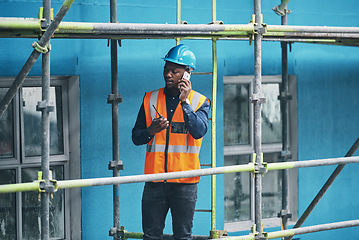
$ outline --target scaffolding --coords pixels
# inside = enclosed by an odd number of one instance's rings
[[[43,5],[38,18],[0,18],[0,38],[41,38],[33,44],[34,49],[0,104],[0,117],[2,116],[38,58],[42,53],[42,101],[38,103],[37,109],[42,112],[42,149],[41,166],[43,174],[43,178],[30,183],[0,185],[0,193],[5,193],[27,191],[41,192],[41,222],[42,226],[41,239],[45,240],[49,239],[49,195],[59,189],[87,187],[105,185],[113,185],[114,222],[109,234],[115,239],[142,238],[142,233],[128,233],[120,224],[119,188],[121,184],[212,175],[211,218],[212,222],[210,236],[200,236],[197,238],[223,238],[222,231],[216,230],[215,213],[216,180],[215,175],[236,172],[251,172],[255,180],[255,222],[249,235],[236,237],[225,237],[231,239],[266,239],[283,238],[290,239],[295,235],[341,228],[359,226],[359,220],[355,220],[307,227],[300,227],[346,164],[359,162],[359,157],[352,157],[359,146],[359,138],[353,145],[345,157],[328,159],[301,161],[296,162],[291,160],[288,126],[289,121],[288,112],[290,96],[288,90],[287,45],[291,42],[299,42],[354,46],[359,46],[359,27],[293,26],[287,25],[288,4],[289,0],[282,0],[280,5],[273,8],[276,13],[282,16],[282,25],[268,25],[263,22],[260,0],[254,0],[254,13],[249,24],[226,24],[216,20],[216,1],[212,0],[212,24],[191,24],[181,21],[181,0],[177,0],[177,17],[176,24],[141,24],[117,23],[117,0],[110,0],[110,23],[61,22],[75,0],[65,0],[55,17],[51,19],[51,0],[43,0]],[[119,158],[119,119],[118,104],[122,102],[122,98],[118,91],[118,74],[117,43],[122,39],[176,39],[177,44],[183,39],[207,39],[212,41],[212,82],[212,159],[211,168],[191,171],[147,175],[125,176],[120,176],[119,171],[123,169],[123,165]],[[109,164],[108,168],[113,171],[113,177],[109,178],[83,179],[59,181],[51,179],[49,168],[49,115],[53,108],[49,103],[50,69],[50,38],[83,39],[111,39],[111,93],[108,97],[108,103],[112,105],[112,125],[113,159]],[[246,40],[254,43],[254,90],[250,99],[254,109],[254,155],[253,162],[243,165],[216,167],[216,108],[217,76],[217,40]],[[282,53],[282,86],[279,97],[281,101],[283,146],[282,145],[282,163],[263,163],[261,140],[261,105],[265,103],[265,98],[261,92],[261,41],[281,41]],[[292,229],[288,231],[287,220],[291,215],[288,209],[288,169],[320,166],[339,165]],[[262,223],[262,175],[272,170],[283,170],[283,189],[282,208],[279,214],[282,220],[282,231],[267,233],[263,232]]]

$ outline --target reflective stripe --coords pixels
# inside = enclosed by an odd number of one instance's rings
[[[147,144],[147,152],[164,152],[165,150],[165,145],[151,145]]]
[[[168,152],[171,153],[190,153],[199,154],[200,150],[200,146],[188,146],[178,145],[172,146],[174,145],[169,145],[168,148]],[[147,145],[147,152],[164,152],[165,150],[165,145]]]
[[[195,92],[193,97],[191,101],[191,106],[194,111],[196,111],[200,100],[201,94],[200,94],[196,92]]]
[[[157,104],[157,99],[159,91],[159,88],[158,90],[154,90],[151,95],[150,100],[150,110],[151,118],[152,120],[156,118],[157,114],[157,113],[153,107],[152,106],[153,104],[156,108]],[[155,143],[156,141],[156,133],[153,137],[152,142]]]
[[[151,119],[155,119],[157,114],[155,110],[152,106],[153,104],[156,108],[157,106],[157,99],[159,91],[159,88],[158,90],[154,90],[151,95],[150,100],[150,107]]]
[[[199,154],[200,150],[200,147],[196,146],[191,146],[175,145],[170,145],[168,149],[168,152],[177,153],[192,153]]]

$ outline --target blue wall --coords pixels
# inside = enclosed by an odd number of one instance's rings
[[[359,49],[355,47],[348,47],[317,45],[295,44],[291,56],[292,72],[298,75],[298,139],[299,159],[302,160],[322,158],[343,157],[358,137],[359,126],[354,123],[358,121],[358,112],[359,102],[357,96],[359,89],[358,75],[359,71]],[[357,219],[359,214],[358,208],[352,199],[356,199],[359,195],[357,191],[357,177],[355,173],[359,168],[358,164],[347,165],[307,220],[304,225],[306,226]],[[318,2],[312,2],[307,4],[297,1],[289,4],[294,12],[289,19],[295,25],[299,25],[358,26],[357,12],[359,5],[357,1],[349,1],[347,5],[332,0],[330,4],[323,5]],[[330,167],[299,169],[299,214],[303,212],[309,204],[333,171],[335,166]],[[352,238],[358,232],[358,228],[349,228],[347,229],[303,235],[300,239],[335,239]]]
[[[298,160],[304,160],[344,156],[358,136],[359,128],[358,122],[359,62],[359,49],[355,47],[345,47],[294,43],[289,54],[289,74],[296,74],[298,79]],[[112,172],[107,169],[108,162],[112,160],[111,105],[107,104],[107,96],[111,93],[110,72],[110,50],[107,46],[107,40],[62,40],[56,39],[51,41],[51,75],[79,75],[81,92],[81,160],[82,178],[88,178],[112,176]],[[124,102],[120,105],[120,158],[124,163],[125,170],[120,175],[134,175],[143,173],[145,147],[135,147],[131,140],[131,133],[144,93],[163,86],[162,68],[163,64],[162,56],[175,44],[175,40],[123,40],[119,51],[119,90]],[[356,173],[359,169],[358,163],[347,166],[304,225],[310,225],[355,219],[359,214],[358,202],[352,200],[359,198]],[[223,76],[236,75],[253,75],[253,45],[249,45],[247,41],[219,41],[218,46],[218,67],[217,156],[218,166],[223,166],[223,139],[222,82]],[[350,0],[343,4],[338,1],[327,1],[327,5],[309,0],[298,1],[292,0],[288,6],[294,12],[288,16],[288,23],[294,25],[358,26],[358,1]],[[86,188],[82,189],[82,229],[83,239],[110,239],[107,232],[113,224],[112,215],[112,186]],[[175,23],[176,10],[174,1],[127,1],[118,1],[118,21],[130,23]],[[0,76],[16,76],[32,51],[31,44],[35,39],[0,39]],[[121,224],[129,231],[141,232],[141,221],[140,204],[143,184],[121,185]],[[303,212],[335,167],[299,169],[299,215]],[[100,22],[109,22],[109,1],[95,0],[80,0],[75,2],[63,21]],[[227,24],[240,23],[249,23],[253,10],[253,3],[249,1],[228,1],[217,1],[217,19],[222,20]],[[35,0],[16,0],[10,1],[1,0],[0,17],[35,17],[43,1]],[[195,1],[183,0],[182,19],[192,23],[211,23],[211,1]],[[263,42],[262,47],[263,75],[276,75],[281,73],[281,49],[278,42]],[[211,71],[211,42],[203,40],[182,41],[189,45],[196,52],[199,72]],[[300,239],[339,239],[339,234],[343,234],[342,239],[349,238],[359,229],[353,228],[303,235]],[[210,177],[203,177],[199,187],[198,209],[210,209]],[[223,229],[224,214],[223,189],[223,176],[219,175],[217,183],[217,229]],[[211,98],[212,92],[211,76],[192,76],[193,88]],[[210,227],[210,215],[206,213],[195,213],[194,234],[208,234]],[[280,18],[270,9],[280,1],[263,1],[262,6],[265,24],[280,24]],[[210,131],[204,140],[200,158],[203,163],[210,163]],[[41,75],[41,60],[39,60],[28,75]],[[56,13],[62,1],[53,1],[52,5]],[[171,232],[169,220],[166,229],[167,234]]]

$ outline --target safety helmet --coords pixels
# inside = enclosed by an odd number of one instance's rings
[[[190,68],[191,68],[195,69],[196,59],[194,54],[189,48],[189,47],[183,44],[180,44],[170,49],[166,56],[163,59],[166,61],[172,62],[177,64],[187,66]]]

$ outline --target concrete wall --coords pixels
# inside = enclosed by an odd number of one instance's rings
[[[359,129],[358,120],[359,65],[358,48],[294,43],[289,54],[289,74],[295,74],[298,78],[298,159],[303,160],[344,156],[358,136]],[[107,40],[51,40],[51,75],[80,75],[81,98],[81,162],[82,178],[107,177],[113,174],[107,168],[108,162],[112,160],[111,105],[107,104],[107,96],[111,93],[110,72],[110,50],[107,46]],[[123,40],[118,52],[119,58],[119,91],[124,99],[119,108],[120,114],[120,158],[124,163],[125,170],[120,175],[134,175],[143,173],[145,147],[135,147],[131,140],[131,132],[143,97],[145,92],[164,86],[162,74],[163,64],[162,58],[171,47],[175,45],[175,40]],[[358,164],[353,164],[346,167],[306,223],[310,225],[354,219],[359,215],[357,200],[359,194],[356,190]],[[236,75],[254,75],[253,45],[249,45],[248,41],[219,41],[218,46],[217,161],[218,167],[223,165],[223,139],[222,82],[223,76]],[[311,1],[291,1],[288,7],[294,12],[288,16],[288,24],[304,25],[358,26],[357,14],[359,3],[354,0],[346,1],[345,5],[337,1],[327,1],[326,5]],[[82,229],[83,239],[109,239],[108,230],[113,226],[112,213],[112,186],[86,188],[82,189]],[[127,1],[118,1],[118,21],[130,23],[176,23],[176,1]],[[0,39],[0,76],[16,76],[32,51],[31,44],[35,39]],[[140,206],[143,184],[121,185],[121,224],[129,231],[141,232],[141,217]],[[303,212],[335,167],[299,169],[299,215]],[[109,1],[95,0],[79,0],[73,4],[64,21],[101,22],[109,22]],[[217,19],[227,23],[249,23],[253,10],[253,3],[249,1],[228,1],[217,1]],[[0,17],[36,17],[43,1],[35,0],[15,0],[11,1],[1,0]],[[211,23],[211,1],[194,1],[184,0],[182,4],[182,19],[192,23]],[[262,48],[263,75],[276,75],[281,73],[281,48],[278,42],[264,42]],[[211,71],[211,41],[200,40],[184,41],[196,52],[199,72]],[[198,209],[210,208],[210,177],[203,177],[199,186]],[[343,234],[342,238],[350,238],[358,228],[348,229],[301,236],[301,239],[339,239],[339,235]],[[193,88],[212,99],[212,89],[211,76],[192,76]],[[218,176],[217,211],[217,229],[223,229],[224,213],[223,188],[223,176]],[[210,215],[206,213],[195,213],[194,234],[208,234],[210,227]],[[270,9],[280,1],[263,1],[262,6],[265,24],[280,24],[280,18]],[[203,163],[210,163],[211,137],[209,131],[204,140],[200,158]],[[39,60],[28,75],[41,75],[41,60]],[[53,0],[52,4],[56,13],[62,2]],[[166,233],[172,232],[169,220],[166,229]]]

